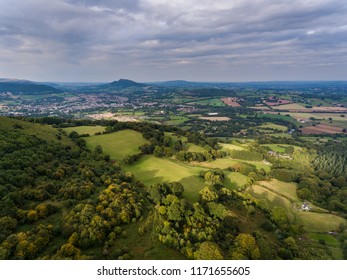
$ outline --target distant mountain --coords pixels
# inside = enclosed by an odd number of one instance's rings
[[[97,84],[85,86],[78,88],[79,92],[88,93],[116,93],[123,94],[138,93],[142,92],[144,88],[149,86],[150,85],[135,82],[135,81],[130,80],[126,79],[119,79],[118,81],[110,82],[112,83],[101,84]]]
[[[25,80],[5,79],[0,79],[0,92],[10,92],[13,94],[35,95],[50,94],[54,94],[61,93],[62,91],[53,87],[46,85],[41,84],[30,81]]]
[[[117,81],[115,81],[109,84],[107,84],[104,86],[113,87],[123,88],[136,87],[143,87],[147,85],[139,83],[138,83],[134,81],[126,79],[120,79]]]

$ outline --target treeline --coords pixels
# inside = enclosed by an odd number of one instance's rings
[[[272,178],[287,182],[294,182],[298,183],[297,194],[300,199],[311,201],[327,209],[340,212],[346,217],[347,211],[347,173],[341,171],[346,169],[346,143],[340,143],[336,144],[329,144],[325,147],[318,148],[313,146],[309,151],[299,152],[292,153],[293,160],[288,160],[266,156],[266,159],[272,163],[271,170],[268,175]],[[316,149],[319,151],[317,156]]]
[[[225,179],[223,172],[217,170],[205,172],[204,176],[207,186],[200,191],[200,200],[192,204],[182,197],[183,187],[178,183],[164,183],[151,186],[149,193],[160,219],[160,223],[157,227],[159,239],[162,243],[178,250],[187,257],[191,259],[290,259],[296,258],[313,259],[324,259],[329,258],[322,247],[314,250],[304,249],[300,250],[296,240],[298,235],[302,234],[302,228],[290,224],[284,209],[278,207],[271,210],[250,196],[229,190],[223,186]],[[255,223],[259,224],[256,230],[247,230],[247,223]]]
[[[19,127],[12,129],[4,129],[0,127],[0,259],[66,259],[91,258],[90,253],[82,254],[84,250],[91,248],[101,248],[103,253],[97,253],[99,257],[106,258],[112,253],[110,249],[117,238],[124,237],[123,225],[137,221],[143,214],[143,208],[146,202],[139,188],[133,182],[133,175],[129,173],[123,173],[118,164],[110,161],[108,157],[98,151],[90,152],[85,146],[81,138],[72,138],[74,145],[63,145],[60,140],[49,141],[27,133]]]

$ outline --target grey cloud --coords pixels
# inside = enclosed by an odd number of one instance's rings
[[[26,60],[28,69],[42,69],[50,67],[49,63],[55,63],[60,70],[65,68],[74,69],[91,77],[94,69],[98,69],[97,80],[103,75],[109,78],[113,69],[133,72],[135,77],[147,77],[146,66],[167,70],[166,77],[170,74],[176,75],[181,68],[183,74],[187,69],[199,71],[204,64],[214,74],[213,79],[220,73],[235,73],[235,67],[243,65],[245,71],[248,66],[252,74],[254,67],[261,65],[268,67],[276,64],[276,71],[283,65],[283,73],[288,73],[287,67],[300,67],[305,64],[320,65],[332,64],[340,65],[339,70],[347,63],[346,51],[347,25],[347,3],[343,0],[289,1],[251,0],[233,1],[234,5],[229,1],[197,0],[175,1],[153,0],[105,0],[52,0],[48,2],[43,0],[2,0],[0,4],[0,62],[21,60],[18,72],[22,71]],[[0,76],[16,76],[15,73],[8,75],[0,69]],[[151,80],[161,80],[160,72],[152,71],[160,76]],[[57,74],[58,80],[61,75],[57,70]],[[43,72],[37,70],[37,76]],[[11,64],[11,70],[16,68]],[[50,69],[51,74],[56,73]]]

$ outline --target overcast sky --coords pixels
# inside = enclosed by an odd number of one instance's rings
[[[347,80],[347,0],[342,0],[0,0],[0,77],[28,79],[38,81],[112,81],[121,78],[127,78],[139,81],[156,81],[181,79],[195,81],[329,80]]]

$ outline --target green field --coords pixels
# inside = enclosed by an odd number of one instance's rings
[[[170,120],[164,122],[165,125],[169,125],[176,126],[181,124],[190,119],[186,118],[188,117],[183,116],[179,116],[171,115],[170,118]]]
[[[288,104],[276,106],[273,106],[272,108],[280,110],[299,110],[306,109],[305,107],[299,104],[295,103],[291,104]]]
[[[219,143],[220,146],[222,146],[222,149],[229,150],[245,150],[245,148],[237,145],[224,143]]]
[[[293,146],[294,147],[294,151],[301,151],[302,149],[301,147],[292,145],[284,144],[263,144],[262,146],[268,147],[269,148],[273,151],[280,153],[285,153],[285,148],[289,146]]]
[[[164,135],[167,136],[171,137],[174,140],[172,141],[176,141],[180,140],[184,143],[188,142],[187,137],[179,135],[173,134],[175,133],[168,132],[164,132]]]
[[[259,169],[263,168],[266,171],[270,171],[270,165],[268,165],[263,162],[252,161],[238,160],[233,159],[229,158],[219,158],[221,159],[217,159],[211,162],[205,162],[197,163],[197,165],[208,168],[215,168],[226,169],[234,165],[234,164],[239,162],[244,163],[248,163],[254,165]]]
[[[165,182],[181,182],[185,189],[183,196],[192,201],[197,201],[199,197],[199,192],[204,186],[204,180],[199,177],[199,173],[203,168],[191,166],[171,159],[165,158],[159,158],[152,156],[145,156],[135,163],[131,165],[125,165],[123,168],[127,171],[129,171],[136,175],[137,180],[140,180],[144,182],[146,186],[149,186],[156,183]]]
[[[331,214],[324,213],[306,212],[301,211],[296,214],[296,216],[298,223],[302,223],[308,231],[313,232],[328,232],[333,230],[337,230],[340,224],[346,224],[346,220],[341,217]]]
[[[336,122],[343,123],[347,124],[347,114],[341,113],[289,113],[293,118],[300,119],[308,119],[313,118],[317,120],[322,120],[329,121],[330,117],[334,124]],[[345,117],[344,117],[340,115],[345,115]]]
[[[142,134],[133,130],[126,129],[128,130],[124,130],[112,133],[107,134],[88,137],[83,138],[87,141],[87,147],[93,151],[97,145],[101,145],[105,154],[109,154],[112,159],[121,160],[126,156],[135,154],[139,152],[138,147],[149,142],[144,138],[143,138]]]
[[[280,114],[259,114],[259,117],[266,117],[272,119],[276,119],[288,121],[296,124],[298,122],[291,117],[292,116],[287,116],[288,113],[287,112],[283,113],[283,112]]]
[[[202,147],[191,143],[190,143],[186,145],[188,146],[188,151],[191,152],[197,152],[199,153],[207,151]]]
[[[290,201],[284,197],[257,184],[256,184],[252,186],[246,191],[248,192],[257,199],[265,201],[267,205],[268,205],[270,209],[274,207],[281,207],[285,209],[288,218],[292,223],[295,219],[295,216],[292,209],[292,205]]]
[[[227,180],[230,180],[231,184],[230,188],[233,189],[243,188],[247,183],[248,181],[248,177],[238,172],[230,172],[226,174]],[[227,185],[228,187],[228,184]]]
[[[274,192],[279,194],[293,202],[299,202],[300,200],[297,195],[296,192],[297,188],[297,184],[293,182],[285,182],[274,179],[270,180],[272,181],[259,181],[258,184]]]
[[[74,131],[81,135],[84,134],[95,135],[96,133],[103,132],[105,131],[105,127],[101,126],[79,126],[75,127],[71,127],[65,128],[63,129],[68,133]]]
[[[300,208],[301,202],[296,193],[296,184],[283,182],[276,180],[269,181],[264,181],[258,182],[246,190],[257,199],[266,201],[269,207],[279,206],[285,209],[287,215],[291,222],[304,225],[306,230],[311,233],[326,233],[330,231],[337,230],[340,224],[347,224],[345,219],[336,215],[327,213],[321,213],[309,211],[302,211]],[[327,210],[313,206],[313,210],[325,211]]]
[[[278,130],[284,132],[285,132],[289,129],[286,126],[282,125],[280,125],[272,123],[268,123],[258,126],[258,128],[263,128],[273,130]]]
[[[328,247],[334,259],[341,260],[343,259],[343,253],[340,247],[340,245],[337,239],[333,236],[328,234],[316,233],[310,233],[309,236],[312,240],[314,240],[318,242],[322,240],[323,240]]]
[[[211,99],[207,99],[199,100],[194,102],[190,102],[189,104],[196,105],[213,106],[226,106],[226,104],[219,99],[218,98],[215,98]]]

